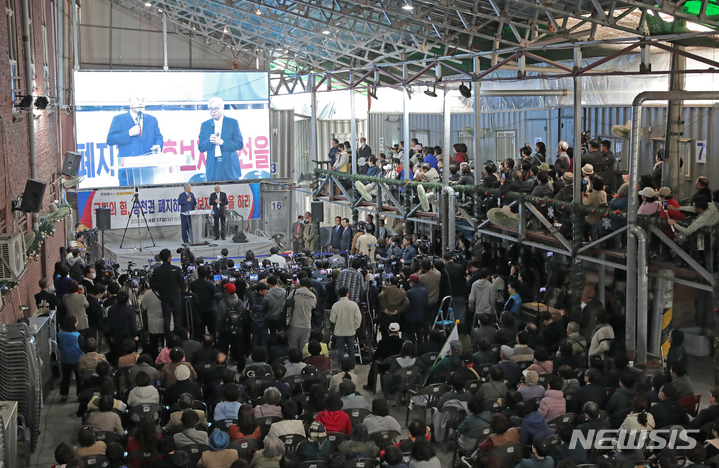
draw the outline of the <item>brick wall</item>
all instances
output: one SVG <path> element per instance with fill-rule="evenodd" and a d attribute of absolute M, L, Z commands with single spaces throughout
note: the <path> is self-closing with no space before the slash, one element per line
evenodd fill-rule
<path fill-rule="evenodd" d="M 20 78 L 21 95 L 32 93 L 37 96 L 56 96 L 55 77 L 55 59 L 52 3 L 48 0 L 29 0 L 32 10 L 35 64 L 36 73 L 35 90 L 25 90 L 25 57 L 22 39 L 22 0 L 8 0 L 15 12 L 13 24 L 8 24 L 7 14 L 0 17 L 0 131 L 2 150 L 0 157 L 0 189 L 3 195 L 0 205 L 0 218 L 4 232 L 14 231 L 14 225 L 26 233 L 31 220 L 24 217 L 20 218 L 11 212 L 10 203 L 24 190 L 25 182 L 30 176 L 30 163 L 28 137 L 30 124 L 35 126 L 37 179 L 48 183 L 42 209 L 46 209 L 49 202 L 60 197 L 58 186 L 60 151 L 58 147 L 58 134 L 60 113 L 55 108 L 36 112 L 37 120 L 30 114 L 13 114 L 13 104 L 11 100 L 11 84 L 9 38 L 9 28 L 15 28 L 17 40 L 18 69 Z M 31 306 L 27 314 L 32 315 L 35 311 L 33 295 L 37 290 L 38 280 L 44 276 L 50 276 L 59 257 L 59 248 L 65 243 L 64 234 L 70 227 L 71 221 L 57 223 L 55 236 L 46 240 L 39 261 L 30 261 L 18 287 L 3 298 L 4 304 L 0 312 L 0 321 L 6 323 L 15 321 L 21 316 L 20 306 L 25 305 Z M 50 89 L 45 89 L 43 64 L 42 5 L 45 9 L 49 63 L 48 64 Z"/>

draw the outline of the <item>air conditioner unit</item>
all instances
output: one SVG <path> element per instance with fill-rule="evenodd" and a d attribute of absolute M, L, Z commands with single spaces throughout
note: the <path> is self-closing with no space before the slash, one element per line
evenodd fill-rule
<path fill-rule="evenodd" d="M 24 248 L 23 237 L 21 233 L 6 233 L 0 235 L 0 280 L 5 280 L 18 281 L 24 272 L 25 268 Z"/>

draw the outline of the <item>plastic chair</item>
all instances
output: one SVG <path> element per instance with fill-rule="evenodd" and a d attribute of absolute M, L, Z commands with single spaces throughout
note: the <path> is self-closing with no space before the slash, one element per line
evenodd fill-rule
<path fill-rule="evenodd" d="M 152 419 L 154 423 L 159 425 L 163 419 L 167 407 L 158 404 L 146 403 L 131 408 L 128 413 L 128 422 L 132 425 L 137 425 L 143 417 L 148 416 Z"/>
<path fill-rule="evenodd" d="M 389 369 L 392 364 L 396 358 L 401 357 L 398 355 L 395 355 L 388 357 L 381 361 L 373 361 L 372 364 L 375 368 L 376 375 L 380 377 L 380 368 Z M 375 384 L 375 388 L 369 389 L 374 393 L 376 389 L 376 381 Z M 376 380 L 382 380 L 381 379 Z"/>
<path fill-rule="evenodd" d="M 371 414 L 370 410 L 356 408 L 352 409 L 343 410 L 350 418 L 351 423 L 353 428 L 358 424 L 362 424 L 365 418 Z"/>
<path fill-rule="evenodd" d="M 419 357 L 420 361 L 424 363 L 426 368 L 429 368 L 434 365 L 437 358 L 439 354 L 437 353 L 427 353 L 420 356 Z"/>
<path fill-rule="evenodd" d="M 266 437 L 269 431 L 270 427 L 274 422 L 278 422 L 283 420 L 283 418 L 278 416 L 273 416 L 275 417 L 269 416 L 271 417 L 266 417 L 256 418 L 256 421 L 259 426 L 261 430 L 261 440 L 264 440 L 264 437 Z"/>
<path fill-rule="evenodd" d="M 538 384 L 543 386 L 546 389 L 548 386 L 549 381 L 551 378 L 553 374 L 549 373 L 541 373 L 543 374 L 539 374 Z"/>
<path fill-rule="evenodd" d="M 482 380 L 470 380 L 465 383 L 464 389 L 468 391 L 473 395 L 475 395 L 478 391 L 483 382 Z"/>
<path fill-rule="evenodd" d="M 160 455 L 157 451 L 154 450 L 150 451 L 136 450 L 129 453 L 126 457 L 126 461 L 136 461 L 138 466 L 143 466 L 143 463 L 148 464 L 158 459 Z"/>
<path fill-rule="evenodd" d="M 114 432 L 104 431 L 95 431 L 95 437 L 97 441 L 101 441 L 108 445 L 112 443 L 119 443 L 123 446 L 123 437 L 118 434 Z"/>
<path fill-rule="evenodd" d="M 356 458 L 350 459 L 345 461 L 342 468 L 376 468 L 380 465 L 379 461 L 375 459 L 365 458 Z"/>
<path fill-rule="evenodd" d="M 509 444 L 493 449 L 490 453 L 490 455 L 496 455 L 501 457 L 501 468 L 513 468 L 523 459 L 523 444 L 519 443 L 512 443 L 514 444 Z"/>
<path fill-rule="evenodd" d="M 410 402 L 407 406 L 406 419 L 405 425 L 408 426 L 410 413 L 413 407 L 423 410 L 423 420 L 426 420 L 426 413 L 428 409 L 435 406 L 443 394 L 449 390 L 449 386 L 445 383 L 440 383 L 438 384 L 433 384 L 416 391 L 410 389 Z"/>
<path fill-rule="evenodd" d="M 298 464 L 296 468 L 327 468 L 327 462 L 320 460 L 311 460 L 309 461 L 305 461 Z"/>
<path fill-rule="evenodd" d="M 273 369 L 276 365 L 280 365 L 284 366 L 287 363 L 289 362 L 289 358 L 286 356 L 284 357 L 282 357 L 275 360 L 271 363 L 270 364 Z"/>
<path fill-rule="evenodd" d="M 696 418 L 698 412 L 701 399 L 701 395 L 695 395 L 686 397 L 679 400 L 677 403 L 685 409 L 687 413 Z"/>
<path fill-rule="evenodd" d="M 186 452 L 190 459 L 190 465 L 195 467 L 202 457 L 203 452 L 213 450 L 209 445 L 199 444 L 191 444 L 180 447 L 180 449 Z"/>
<path fill-rule="evenodd" d="M 377 445 L 380 450 L 384 450 L 394 443 L 400 434 L 395 431 L 378 431 L 380 432 L 375 432 L 369 435 L 370 440 L 372 440 Z"/>
<path fill-rule="evenodd" d="M 332 447 L 332 452 L 338 452 L 340 444 L 345 441 L 350 440 L 350 437 L 343 433 L 337 432 L 327 431 L 327 439 L 330 443 Z"/>
<path fill-rule="evenodd" d="M 399 406 L 401 396 L 406 394 L 417 386 L 417 381 L 420 375 L 419 369 L 415 367 L 407 368 L 400 369 L 391 374 L 389 384 L 393 385 L 394 376 L 400 378 L 399 386 L 397 390 L 394 394 L 395 398 L 395 406 Z M 389 401 L 389 389 L 385 389 L 385 399 Z"/>
<path fill-rule="evenodd" d="M 493 398 L 491 399 L 485 399 L 484 402 L 484 408 L 492 412 L 500 412 L 501 408 L 500 402 L 501 398 Z"/>
<path fill-rule="evenodd" d="M 280 440 L 282 440 L 285 446 L 285 452 L 287 453 L 294 452 L 298 444 L 306 439 L 304 435 L 298 434 L 286 434 L 288 435 L 279 436 Z"/>
<path fill-rule="evenodd" d="M 229 432 L 229 427 L 232 425 L 239 425 L 239 419 L 226 419 L 224 420 L 217 420 L 212 422 L 210 426 L 212 429 L 217 428 L 224 432 Z"/>
<path fill-rule="evenodd" d="M 444 440 L 443 444 L 446 453 L 449 441 L 449 430 L 455 430 L 467 416 L 467 412 L 463 409 L 455 408 L 444 408 L 439 412 L 444 414 L 449 413 L 449 417 L 445 419 L 444 436 Z"/>
<path fill-rule="evenodd" d="M 492 429 L 489 425 L 477 427 L 462 435 L 462 437 L 466 438 L 471 440 L 472 446 L 476 448 L 479 443 L 483 441 L 492 433 Z M 455 467 L 457 458 L 460 454 L 465 455 L 464 450 L 461 449 L 458 442 L 459 436 L 455 440 L 451 467 Z"/>
<path fill-rule="evenodd" d="M 304 394 L 299 394 L 293 397 L 293 399 L 297 404 L 299 408 L 298 409 L 300 413 L 305 411 L 309 403 L 310 396 L 308 394 L 302 393 Z"/>
<path fill-rule="evenodd" d="M 558 426 L 564 423 L 568 423 L 571 424 L 574 422 L 576 415 L 575 413 L 565 413 L 554 418 L 548 422 L 548 425 L 554 425 Z"/>
<path fill-rule="evenodd" d="M 233 441 L 229 444 L 229 448 L 237 450 L 238 454 L 238 458 L 246 460 L 249 462 L 252 460 L 254 454 L 260 447 L 260 441 L 256 439 L 238 439 Z"/>
<path fill-rule="evenodd" d="M 107 466 L 109 463 L 107 457 L 104 455 L 90 455 L 79 459 L 83 462 L 83 466 L 87 468 L 101 468 Z"/>

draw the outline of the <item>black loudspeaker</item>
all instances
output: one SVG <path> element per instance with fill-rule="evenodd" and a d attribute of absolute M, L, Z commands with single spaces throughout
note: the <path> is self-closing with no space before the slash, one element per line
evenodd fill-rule
<path fill-rule="evenodd" d="M 70 152 L 66 152 L 61 174 L 71 177 L 75 177 L 78 175 L 78 171 L 82 156 L 78 153 Z"/>
<path fill-rule="evenodd" d="M 100 230 L 107 230 L 111 229 L 111 212 L 110 208 L 96 208 L 96 228 Z"/>
<path fill-rule="evenodd" d="M 244 243 L 248 242 L 248 241 L 244 232 L 240 231 L 232 237 L 233 242 L 236 243 Z"/>
<path fill-rule="evenodd" d="M 24 191 L 20 207 L 20 211 L 36 213 L 40 211 L 42 204 L 47 183 L 38 180 L 28 179 Z"/>
<path fill-rule="evenodd" d="M 322 223 L 324 222 L 324 209 L 322 201 L 313 201 L 311 204 L 311 209 L 312 219 L 313 223 L 317 222 Z"/>

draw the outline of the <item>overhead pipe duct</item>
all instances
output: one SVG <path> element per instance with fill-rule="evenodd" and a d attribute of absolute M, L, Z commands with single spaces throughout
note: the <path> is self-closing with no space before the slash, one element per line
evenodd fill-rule
<path fill-rule="evenodd" d="M 646 255 L 646 245 L 642 245 L 638 253 L 637 243 L 642 244 L 641 235 L 637 235 L 638 207 L 639 167 L 640 133 L 642 126 L 642 104 L 647 101 L 674 101 L 719 100 L 719 92 L 713 91 L 648 91 L 637 94 L 632 104 L 632 119 L 630 143 L 629 177 L 630 185 L 627 213 L 628 236 L 627 249 L 627 341 L 629 345 L 631 327 L 638 327 L 640 331 L 639 338 L 644 337 L 645 343 L 643 347 L 646 361 L 646 340 L 648 323 L 646 293 L 647 295 L 646 271 L 637 271 L 641 260 L 640 255 Z M 638 258 L 638 262 L 634 263 L 633 258 Z M 646 259 L 642 268 L 646 268 Z"/>
<path fill-rule="evenodd" d="M 513 97 L 536 96 L 558 96 L 565 97 L 569 95 L 569 91 L 566 89 L 541 89 L 539 90 L 482 90 L 480 93 L 481 97 Z"/>
<path fill-rule="evenodd" d="M 30 109 L 27 114 L 28 130 L 28 146 L 30 173 L 30 179 L 38 179 L 37 172 L 36 150 L 35 137 L 35 128 L 34 107 L 32 103 L 34 100 L 33 91 L 33 68 L 31 58 L 34 53 L 30 39 L 32 32 L 30 22 L 30 0 L 23 0 L 22 7 L 23 38 L 23 43 L 25 70 L 25 94 L 33 98 L 31 102 Z M 39 226 L 39 215 L 36 213 L 32 213 L 32 228 L 35 232 Z"/>

